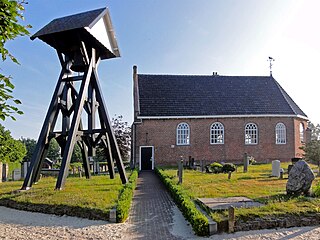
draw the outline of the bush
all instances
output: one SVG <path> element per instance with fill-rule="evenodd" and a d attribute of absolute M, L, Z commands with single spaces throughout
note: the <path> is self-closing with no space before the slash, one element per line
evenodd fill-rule
<path fill-rule="evenodd" d="M 219 163 L 215 162 L 211 164 L 210 163 L 209 167 L 212 173 L 222 173 L 223 165 Z"/>
<path fill-rule="evenodd" d="M 236 166 L 234 164 L 230 163 L 225 163 L 222 168 L 222 172 L 224 173 L 233 172 L 236 170 Z"/>
<path fill-rule="evenodd" d="M 320 183 L 319 181 L 317 185 L 314 189 L 314 194 L 316 197 L 320 197 Z"/>
<path fill-rule="evenodd" d="M 136 188 L 136 183 L 138 176 L 138 170 L 136 169 L 135 168 L 129 178 L 128 183 L 124 185 L 119 194 L 118 201 L 116 209 L 116 219 L 118 223 L 120 222 L 124 222 L 127 218 L 128 217 L 131 204 L 133 196 L 134 189 Z"/>
<path fill-rule="evenodd" d="M 193 200 L 187 194 L 182 188 L 181 186 L 176 184 L 172 178 L 163 171 L 156 168 L 156 172 L 169 191 L 173 199 L 182 212 L 185 217 L 190 223 L 195 233 L 200 236 L 204 236 L 208 235 L 209 225 L 208 220 L 197 208 Z"/>

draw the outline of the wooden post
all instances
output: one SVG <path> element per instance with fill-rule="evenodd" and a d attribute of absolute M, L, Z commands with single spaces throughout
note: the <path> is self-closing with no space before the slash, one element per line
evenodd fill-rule
<path fill-rule="evenodd" d="M 228 209 L 228 231 L 229 233 L 233 233 L 234 232 L 235 218 L 235 208 L 232 206 L 231 205 Z"/>
<path fill-rule="evenodd" d="M 79 166 L 78 168 L 79 178 L 82 178 L 82 168 Z"/>
<path fill-rule="evenodd" d="M 178 165 L 178 172 L 179 184 L 182 184 L 183 174 L 183 161 L 182 158 Z"/>
<path fill-rule="evenodd" d="M 244 153 L 244 168 L 243 172 L 246 173 L 248 171 L 248 167 L 249 163 L 248 154 L 246 153 Z"/>

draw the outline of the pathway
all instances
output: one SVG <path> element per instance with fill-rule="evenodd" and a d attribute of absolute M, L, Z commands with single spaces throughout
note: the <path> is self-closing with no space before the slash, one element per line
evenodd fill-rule
<path fill-rule="evenodd" d="M 130 225 L 128 232 L 133 239 L 149 239 L 156 240 L 169 239 L 176 240 L 185 239 L 186 236 L 191 237 L 193 236 L 191 227 L 188 224 L 183 217 L 181 213 L 172 200 L 164 186 L 160 181 L 159 177 L 152 171 L 144 171 L 139 173 L 139 176 L 129 217 L 127 221 Z"/>

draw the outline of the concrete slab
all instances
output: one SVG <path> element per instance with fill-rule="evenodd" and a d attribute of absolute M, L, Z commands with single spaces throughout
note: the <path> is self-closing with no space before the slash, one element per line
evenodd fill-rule
<path fill-rule="evenodd" d="M 214 211 L 215 210 L 225 210 L 232 206 L 236 208 L 242 208 L 259 207 L 264 205 L 251 199 L 244 197 L 230 197 L 228 198 L 198 198 L 199 201 L 207 207 Z"/>

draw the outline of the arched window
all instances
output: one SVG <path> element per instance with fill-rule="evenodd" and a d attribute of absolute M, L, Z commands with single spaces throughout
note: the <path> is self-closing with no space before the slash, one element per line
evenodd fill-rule
<path fill-rule="evenodd" d="M 304 124 L 302 123 L 301 122 L 299 126 L 300 138 L 300 142 L 303 143 L 304 141 Z"/>
<path fill-rule="evenodd" d="M 211 125 L 210 136 L 210 143 L 213 144 L 224 144 L 224 128 L 223 124 L 219 122 L 216 122 Z"/>
<path fill-rule="evenodd" d="M 276 138 L 276 144 L 286 144 L 286 126 L 282 123 L 277 123 L 275 128 Z"/>
<path fill-rule="evenodd" d="M 186 123 L 179 123 L 177 127 L 177 145 L 189 145 L 190 143 L 190 132 L 189 125 Z"/>
<path fill-rule="evenodd" d="M 258 142 L 258 128 L 256 124 L 252 123 L 247 123 L 245 127 L 245 144 L 248 145 L 253 144 L 257 144 Z"/>

